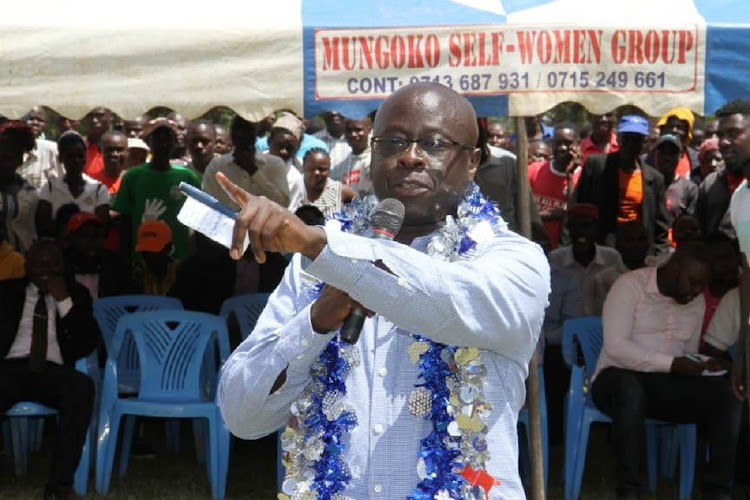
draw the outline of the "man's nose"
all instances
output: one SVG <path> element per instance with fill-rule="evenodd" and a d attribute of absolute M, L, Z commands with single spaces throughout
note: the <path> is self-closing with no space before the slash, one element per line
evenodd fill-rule
<path fill-rule="evenodd" d="M 424 168 L 427 162 L 426 160 L 425 153 L 421 151 L 416 143 L 409 143 L 407 147 L 398 157 L 398 164 L 403 167 L 415 169 L 418 168 Z"/>

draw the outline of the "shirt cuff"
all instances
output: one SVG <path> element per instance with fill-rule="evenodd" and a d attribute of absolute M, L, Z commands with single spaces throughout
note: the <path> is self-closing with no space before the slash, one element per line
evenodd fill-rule
<path fill-rule="evenodd" d="M 722 351 L 726 351 L 729 349 L 730 345 L 722 339 L 716 337 L 711 334 L 711 332 L 707 332 L 703 339 L 706 343 L 711 345 L 713 347 Z"/>
<path fill-rule="evenodd" d="M 660 353 L 656 353 L 654 361 L 655 371 L 656 372 L 670 373 L 674 357 L 669 355 Z"/>
<path fill-rule="evenodd" d="M 66 316 L 73 307 L 73 302 L 71 296 L 65 299 L 56 303 L 58 313 L 61 318 Z"/>

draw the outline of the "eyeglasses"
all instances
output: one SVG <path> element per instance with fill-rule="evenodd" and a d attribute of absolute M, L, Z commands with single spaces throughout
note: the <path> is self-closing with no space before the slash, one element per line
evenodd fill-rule
<path fill-rule="evenodd" d="M 381 156 L 387 158 L 401 154 L 408 148 L 410 144 L 415 143 L 419 152 L 433 158 L 444 158 L 456 148 L 467 150 L 474 150 L 475 147 L 450 140 L 434 138 L 411 140 L 397 137 L 381 136 L 371 138 L 371 146 L 374 151 Z"/>

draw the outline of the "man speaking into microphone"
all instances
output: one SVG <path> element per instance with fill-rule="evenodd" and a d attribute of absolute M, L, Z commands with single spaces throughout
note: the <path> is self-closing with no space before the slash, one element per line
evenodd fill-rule
<path fill-rule="evenodd" d="M 373 128 L 371 171 L 374 191 L 379 199 L 395 198 L 405 206 L 404 222 L 394 241 L 373 238 L 373 214 L 355 201 L 337 223 L 328 223 L 325 228 L 307 226 L 281 206 L 249 194 L 219 175 L 218 181 L 242 208 L 235 225 L 232 255 L 238 259 L 246 236 L 257 259 L 263 263 L 265 251 L 297 253 L 251 334 L 230 357 L 222 371 L 217 400 L 229 429 L 240 438 L 255 439 L 284 428 L 281 436 L 287 473 L 282 486 L 282 498 L 321 498 L 512 499 L 525 497 L 518 473 L 517 417 L 525 398 L 525 378 L 541 327 L 549 289 L 549 267 L 540 247 L 508 230 L 493 204 L 485 200 L 472 181 L 481 156 L 476 146 L 478 132 L 474 110 L 465 98 L 440 84 L 420 83 L 405 86 L 387 98 L 378 111 Z M 368 311 L 358 341 L 348 344 L 338 333 L 348 316 L 355 310 Z"/>

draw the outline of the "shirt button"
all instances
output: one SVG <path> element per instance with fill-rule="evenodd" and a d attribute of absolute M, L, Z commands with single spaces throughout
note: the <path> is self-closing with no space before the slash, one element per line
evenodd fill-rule
<path fill-rule="evenodd" d="M 301 341 L 301 345 L 304 347 L 307 347 L 309 343 L 308 340 L 303 338 Z"/>
<path fill-rule="evenodd" d="M 383 433 L 384 430 L 384 426 L 381 424 L 375 424 L 373 428 L 375 434 L 379 435 Z"/>
<path fill-rule="evenodd" d="M 406 286 L 406 282 L 403 278 L 399 278 L 397 281 L 398 285 L 402 287 Z"/>
<path fill-rule="evenodd" d="M 359 261 L 356 259 L 350 259 L 352 263 L 356 263 L 355 264 Z"/>
<path fill-rule="evenodd" d="M 296 357 L 299 361 L 300 360 L 304 359 L 304 354 L 300 354 Z"/>
<path fill-rule="evenodd" d="M 373 489 L 375 493 L 380 493 L 384 490 L 383 489 L 382 485 L 378 484 L 376 484 Z"/>
<path fill-rule="evenodd" d="M 378 374 L 382 377 L 386 376 L 388 372 L 388 371 L 386 367 L 382 367 L 378 370 Z"/>

